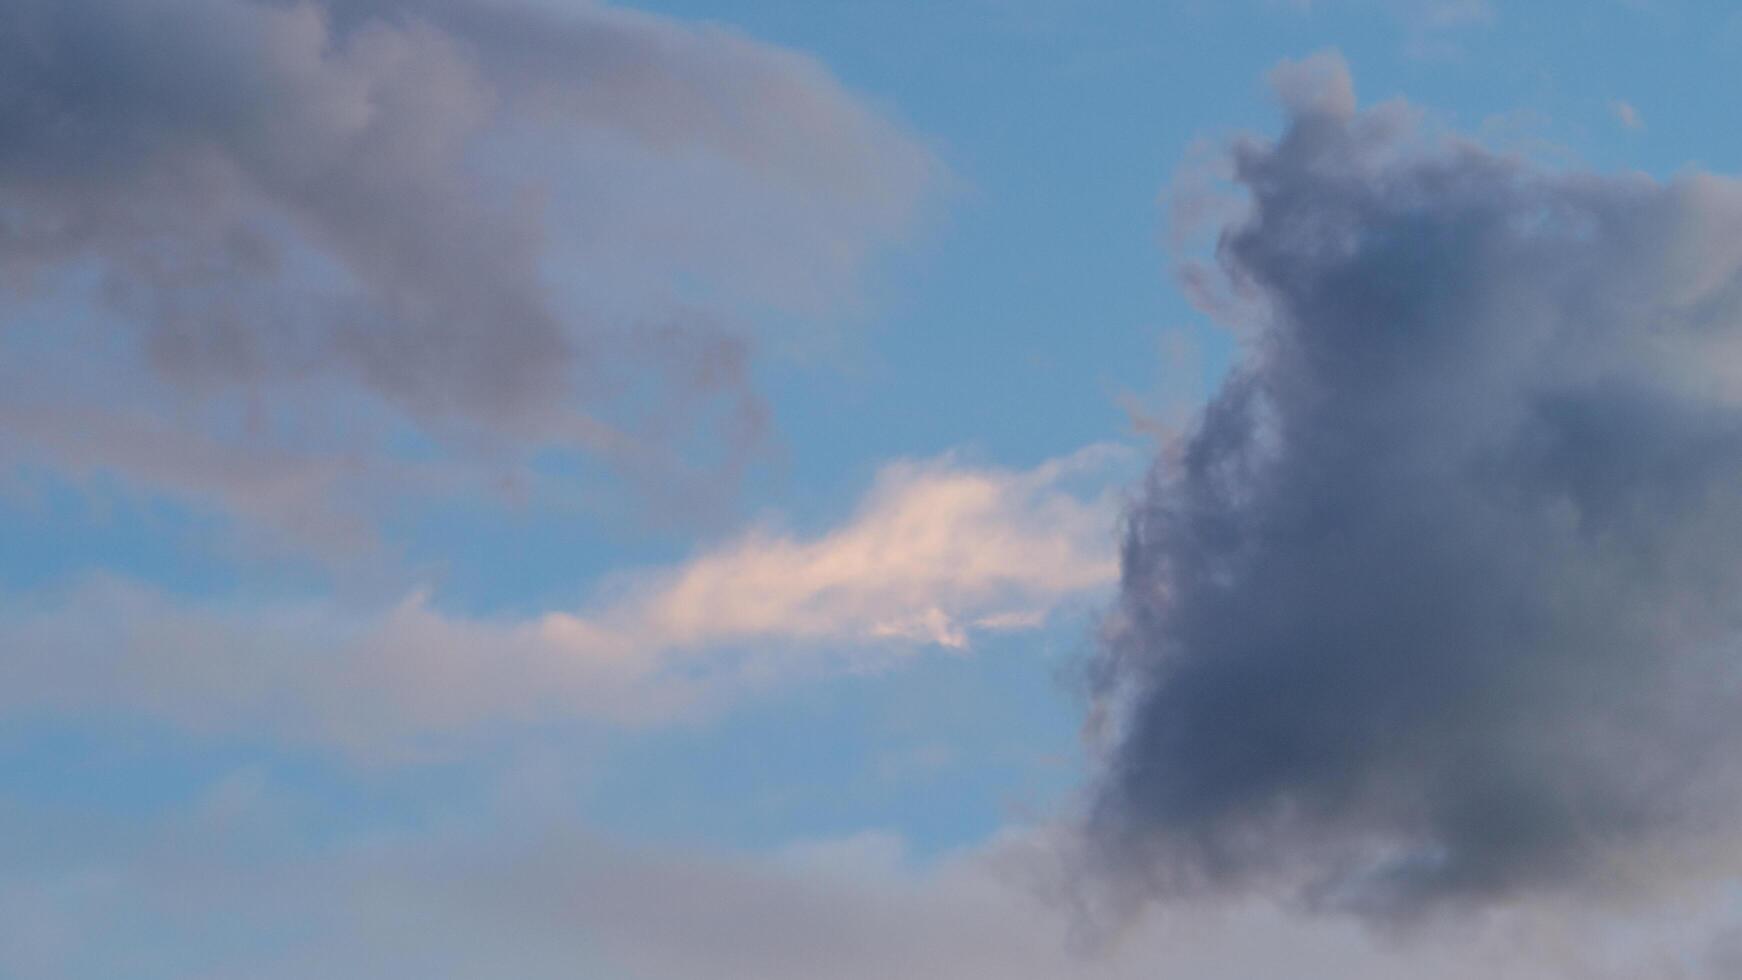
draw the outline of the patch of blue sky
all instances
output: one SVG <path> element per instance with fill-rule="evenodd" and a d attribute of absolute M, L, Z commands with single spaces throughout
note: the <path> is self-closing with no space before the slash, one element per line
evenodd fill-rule
<path fill-rule="evenodd" d="M 0 598 L 50 594 L 101 578 L 139 581 L 171 595 L 212 599 L 237 598 L 249 595 L 292 596 L 321 594 L 331 585 L 331 570 L 314 555 L 246 538 L 231 519 L 183 498 L 157 493 L 99 469 L 73 477 L 33 463 L 19 463 L 0 475 Z"/>
<path fill-rule="evenodd" d="M 1042 634 L 985 638 L 968 654 L 921 651 L 879 673 L 840 676 L 748 704 L 710 723 L 622 735 L 599 757 L 578 790 L 588 821 L 615 836 L 631 840 L 749 850 L 774 849 L 791 840 L 833 839 L 871 830 L 899 835 L 919 860 L 983 840 L 1004 826 L 1059 815 L 1080 780 L 1080 706 L 1074 693 L 1071 665 L 1087 626 L 1082 615 L 1066 616 Z"/>

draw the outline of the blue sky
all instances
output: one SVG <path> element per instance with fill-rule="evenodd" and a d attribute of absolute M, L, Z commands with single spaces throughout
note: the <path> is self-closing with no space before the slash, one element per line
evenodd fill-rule
<path fill-rule="evenodd" d="M 0 977 L 471 976 L 1149 976 L 1395 975 L 1716 976 L 1741 959 L 1732 877 L 1681 883 L 1664 909 L 1578 904 L 1507 891 L 1494 932 L 1421 931 L 1409 944 L 1235 879 L 1233 911 L 1211 914 L 1222 894 L 1177 904 L 1059 899 L 1054 864 L 1102 793 L 1107 758 L 1144 771 L 1106 730 L 1107 689 L 1142 550 L 1120 535 L 1202 426 L 1196 413 L 1267 335 L 1196 303 L 1179 272 L 1238 217 L 1175 243 L 1168 217 L 1243 133 L 1270 141 L 1315 119 L 1302 101 L 1350 76 L 1367 125 L 1388 127 L 1385 102 L 1414 107 L 1419 146 L 1462 138 L 1553 187 L 1742 172 L 1742 135 L 1726 123 L 1742 60 L 1742 20 L 1724 4 L 1669 0 L 1355 0 L 592 3 L 588 0 L 171 0 L 159 12 L 109 0 L 0 0 L 0 89 L 0 119 L 19 147 L 1 156 L 0 289 Z M 1722 253 L 1737 231 L 1715 204 L 1709 232 L 1686 231 L 1690 265 Z M 1506 932 L 1564 912 L 1562 940 L 1507 944 Z"/>

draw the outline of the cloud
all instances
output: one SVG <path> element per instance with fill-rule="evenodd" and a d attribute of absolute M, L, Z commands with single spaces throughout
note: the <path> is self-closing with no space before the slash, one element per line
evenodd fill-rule
<path fill-rule="evenodd" d="M 1644 124 L 1643 118 L 1635 106 L 1624 100 L 1615 100 L 1610 103 L 1611 110 L 1617 121 L 1625 128 L 1631 130 L 1640 130 Z"/>
<path fill-rule="evenodd" d="M 1357 107 L 1353 82 L 1340 55 L 1325 50 L 1299 60 L 1284 60 L 1269 72 L 1268 81 L 1279 99 L 1290 113 L 1296 116 L 1312 115 L 1345 120 L 1353 115 Z"/>
<path fill-rule="evenodd" d="M 487 0 L 172 0 L 147 7 L 117 0 L 3 0 L 0 15 L 0 294 L 10 306 L 1 417 L 106 413 L 180 429 L 195 425 L 237 454 L 275 447 L 376 458 L 413 438 L 456 452 L 480 441 L 515 459 L 543 449 L 583 453 L 664 478 L 671 453 L 754 443 L 763 413 L 745 377 L 746 323 L 771 310 L 815 315 L 851 304 L 868 256 L 908 232 L 942 168 L 911 135 L 851 95 L 812 59 L 717 28 L 588 3 L 560 13 Z M 103 456 L 113 469 L 173 492 L 123 453 Z M 57 466 L 64 440 L 33 446 Z"/>
<path fill-rule="evenodd" d="M 1597 895 L 1700 866 L 1721 875 L 1742 787 L 1742 716 L 1735 711 L 1742 595 L 1742 182 L 1696 171 L 1669 180 L 1546 169 L 1459 139 L 1422 136 L 1415 109 L 1399 102 L 1348 112 L 1346 67 L 1276 74 L 1282 86 L 1310 79 L 1315 90 L 1280 93 L 1293 115 L 1279 140 L 1241 139 L 1230 148 L 1233 180 L 1249 194 L 1247 212 L 1221 229 L 1215 258 L 1246 353 L 1181 444 L 1159 461 L 1126 520 L 1121 589 L 1094 667 L 1107 752 L 1090 823 L 1105 862 L 1154 895 L 1253 890 L 1393 920 L 1550 894 Z"/>
<path fill-rule="evenodd" d="M 1263 902 L 1150 916 L 1110 947 L 1084 946 L 1047 892 L 1046 879 L 1057 869 L 1046 831 L 1019 830 L 929 865 L 916 865 L 899 837 L 880 832 L 792 845 L 771 854 L 745 855 L 698 849 L 636 847 L 589 833 L 578 822 L 499 801 L 431 827 L 354 830 L 296 838 L 298 799 L 255 771 L 233 774 L 178 811 L 118 828 L 97 820 L 75 828 L 47 813 L 11 812 L 9 846 L 0 855 L 0 968 L 17 977 L 204 976 L 375 978 L 387 976 L 472 977 L 510 972 L 517 978 L 607 976 L 649 980 L 783 980 L 787 978 L 996 977 L 1011 980 L 1136 980 L 1160 975 L 1248 980 L 1370 980 L 1490 977 L 1500 980 L 1684 980 L 1725 975 L 1691 969 L 1716 927 L 1663 913 L 1635 922 L 1598 916 L 1546 918 L 1407 945 L 1380 946 L 1348 924 L 1301 920 Z M 68 863 L 69 835 L 92 836 Z"/>
<path fill-rule="evenodd" d="M 329 603 L 192 603 L 122 581 L 98 581 L 63 594 L 16 597 L 0 620 L 0 708 L 14 715 L 121 712 L 201 731 L 239 733 L 337 746 L 363 754 L 397 755 L 498 725 L 588 719 L 625 724 L 652 724 L 707 711 L 753 691 L 821 671 L 875 669 L 916 644 L 965 649 L 976 633 L 1038 628 L 1061 603 L 1109 586 L 1116 576 L 1112 532 L 1116 501 L 1105 488 L 1121 452 L 1094 448 L 1021 472 L 966 466 L 952 459 L 890 464 L 848 521 L 826 534 L 807 538 L 762 528 L 669 569 L 622 577 L 585 609 L 514 620 L 469 619 L 445 613 L 417 594 L 386 610 L 352 611 Z"/>

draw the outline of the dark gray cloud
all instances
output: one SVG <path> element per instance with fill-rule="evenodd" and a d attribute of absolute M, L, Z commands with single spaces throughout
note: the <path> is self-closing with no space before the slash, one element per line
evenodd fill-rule
<path fill-rule="evenodd" d="M 939 166 L 908 134 L 845 91 L 814 61 L 728 31 L 589 3 L 565 12 L 487 0 L 163 0 L 0 0 L 0 295 L 7 299 L 0 418 L 106 411 L 212 432 L 247 428 L 251 452 L 276 434 L 269 422 L 308 419 L 336 404 L 421 438 L 592 452 L 641 471 L 672 473 L 661 452 L 753 443 L 764 420 L 744 371 L 746 321 L 769 309 L 809 313 L 851 299 L 853 277 L 871 251 L 908 230 Z M 351 438 L 369 425 L 344 423 L 294 443 Z"/>
<path fill-rule="evenodd" d="M 1256 889 L 1380 917 L 1408 918 L 1437 908 L 1480 907 L 1537 893 L 1586 894 L 1642 881 L 1689 857 L 1710 864 L 1738 811 L 1742 740 L 1742 183 L 1698 172 L 1668 180 L 1551 170 L 1452 137 L 1430 138 L 1402 102 L 1358 112 L 1341 59 L 1322 55 L 1273 76 L 1291 116 L 1280 139 L 1236 141 L 1229 174 L 1249 200 L 1216 241 L 1217 311 L 1239 319 L 1246 354 L 1175 451 L 1162 458 L 1128 515 L 1121 592 L 1094 668 L 1110 740 L 1092 819 L 1104 857 L 1159 894 Z"/>

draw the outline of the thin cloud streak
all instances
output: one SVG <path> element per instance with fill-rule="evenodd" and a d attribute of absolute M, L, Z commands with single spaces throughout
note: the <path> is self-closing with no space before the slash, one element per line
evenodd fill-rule
<path fill-rule="evenodd" d="M 713 711 L 756 691 L 822 672 L 877 669 L 920 645 L 964 650 L 977 632 L 1037 629 L 1059 605 L 1109 586 L 1116 576 L 1111 534 L 1117 500 L 1106 486 L 1123 452 L 1098 447 L 1023 472 L 966 466 L 952 459 L 892 464 L 842 527 L 812 539 L 760 529 L 671 569 L 621 578 L 588 609 L 515 620 L 466 619 L 443 612 L 418 594 L 384 611 L 356 613 L 328 604 L 196 603 L 121 581 L 98 581 L 59 596 L 15 599 L 0 624 L 0 645 L 13 652 L 0 667 L 0 703 L 10 713 L 63 715 L 117 710 L 191 729 L 333 745 L 361 754 L 393 755 L 473 735 L 473 729 L 576 719 L 635 725 L 662 724 Z"/>

